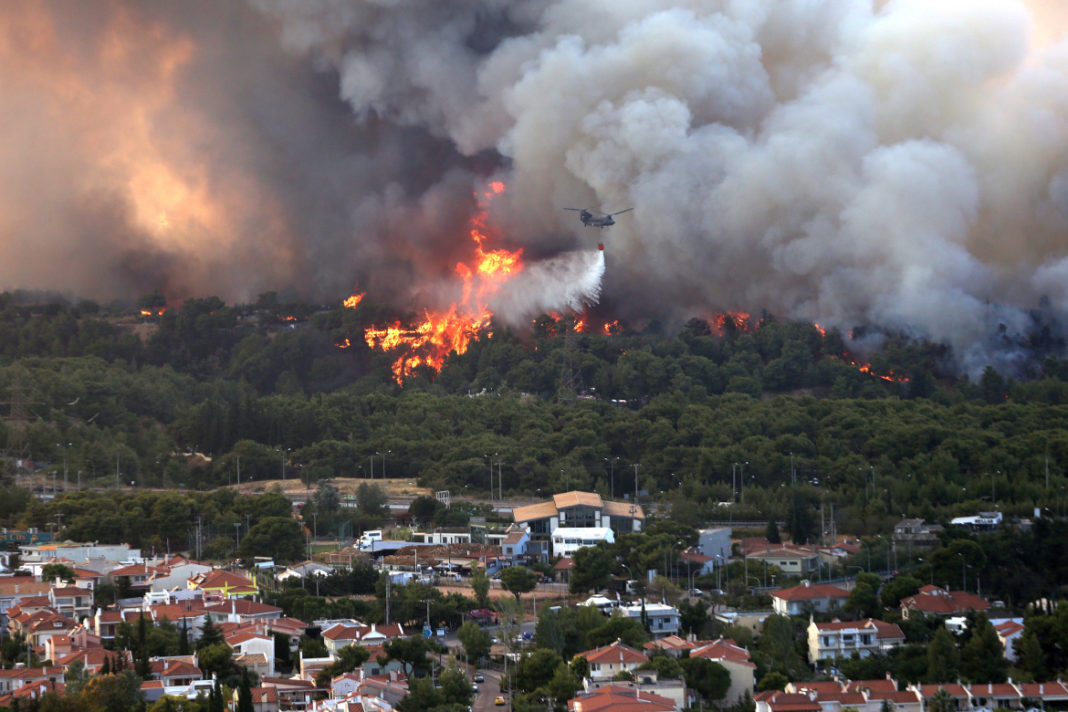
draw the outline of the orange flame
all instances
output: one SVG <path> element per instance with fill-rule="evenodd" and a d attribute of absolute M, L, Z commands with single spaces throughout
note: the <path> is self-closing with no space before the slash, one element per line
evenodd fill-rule
<path fill-rule="evenodd" d="M 602 328 L 603 335 L 609 335 L 618 334 L 620 329 L 620 325 L 617 319 L 612 321 L 605 323 Z"/>
<path fill-rule="evenodd" d="M 141 315 L 146 317 L 157 316 L 162 316 L 166 309 L 166 307 L 162 307 L 155 311 L 148 309 L 141 309 L 140 312 Z"/>
<path fill-rule="evenodd" d="M 818 331 L 821 337 L 826 337 L 827 330 L 817 323 L 813 323 L 814 328 Z"/>
<path fill-rule="evenodd" d="M 418 367 L 427 366 L 439 372 L 450 352 L 464 353 L 472 340 L 489 327 L 492 315 L 487 306 L 490 297 L 512 276 L 522 270 L 522 250 L 484 249 L 491 240 L 491 231 L 487 226 L 486 203 L 506 189 L 503 183 L 495 181 L 489 184 L 489 190 L 480 197 L 480 208 L 470 221 L 469 236 L 474 243 L 473 257 L 467 262 L 458 262 L 454 271 L 462 282 L 460 299 L 441 312 L 427 310 L 421 323 L 406 327 L 399 322 L 383 328 L 373 326 L 365 330 L 365 340 L 370 348 L 400 352 L 392 364 L 392 371 L 396 382 L 401 383 Z"/>
<path fill-rule="evenodd" d="M 354 294 L 346 298 L 343 302 L 343 307 L 348 308 L 354 309 L 360 304 L 364 297 L 366 293 L 361 293 L 357 294 Z"/>
<path fill-rule="evenodd" d="M 738 310 L 731 310 L 714 315 L 708 319 L 710 330 L 717 336 L 723 336 L 728 329 L 728 325 L 735 331 L 750 331 L 751 327 L 750 314 L 746 312 Z"/>
<path fill-rule="evenodd" d="M 291 315 L 276 315 L 278 319 L 282 321 L 289 322 L 294 322 L 298 321 L 298 317 Z"/>
<path fill-rule="evenodd" d="M 350 339 L 346 337 L 342 342 L 336 344 L 338 348 L 345 349 L 349 348 L 351 345 Z"/>
<path fill-rule="evenodd" d="M 858 362 L 847 355 L 843 353 L 842 359 L 863 373 L 874 376 L 882 380 L 892 383 L 909 383 L 909 378 L 895 374 L 892 370 L 885 374 L 878 373 L 873 370 L 870 363 L 862 362 Z"/>

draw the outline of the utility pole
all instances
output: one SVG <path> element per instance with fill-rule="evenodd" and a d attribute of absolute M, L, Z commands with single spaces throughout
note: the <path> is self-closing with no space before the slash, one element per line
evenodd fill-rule
<path fill-rule="evenodd" d="M 634 501 L 637 505 L 639 498 L 638 471 L 640 467 L 640 463 L 636 463 L 631 465 L 634 469 Z"/>
<path fill-rule="evenodd" d="M 237 486 L 239 490 L 240 484 L 240 476 L 241 472 L 240 463 L 240 456 L 239 453 L 236 457 L 236 474 Z"/>

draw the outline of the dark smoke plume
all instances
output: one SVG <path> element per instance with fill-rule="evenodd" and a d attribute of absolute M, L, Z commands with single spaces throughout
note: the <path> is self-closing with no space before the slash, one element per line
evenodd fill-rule
<path fill-rule="evenodd" d="M 949 343 L 962 366 L 971 371 L 994 359 L 1006 364 L 1036 339 L 1061 344 L 1057 316 L 1068 308 L 1068 13 L 1057 0 L 825 0 L 449 0 L 266 0 L 168 3 L 112 1 L 12 3 L 0 32 L 0 92 L 6 131 L 0 146 L 0 287 L 61 288 L 85 296 L 124 296 L 161 287 L 171 297 L 210 293 L 239 301 L 270 289 L 292 289 L 314 298 L 338 298 L 356 287 L 409 307 L 440 293 L 471 248 L 464 228 L 476 204 L 473 194 L 491 178 L 508 184 L 489 216 L 542 274 L 499 300 L 507 317 L 548 301 L 524 289 L 558 291 L 599 238 L 562 207 L 635 208 L 608 231 L 604 297 L 619 316 L 675 319 L 722 309 L 743 309 L 844 327 L 867 323 Z"/>

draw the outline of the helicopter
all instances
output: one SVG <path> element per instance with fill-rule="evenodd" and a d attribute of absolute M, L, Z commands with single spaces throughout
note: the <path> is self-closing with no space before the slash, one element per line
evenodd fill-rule
<path fill-rule="evenodd" d="M 563 208 L 566 210 L 575 211 L 580 213 L 579 217 L 584 226 L 590 227 L 605 228 L 615 224 L 614 216 L 629 212 L 635 208 L 630 208 L 609 214 L 596 214 L 588 208 Z"/>

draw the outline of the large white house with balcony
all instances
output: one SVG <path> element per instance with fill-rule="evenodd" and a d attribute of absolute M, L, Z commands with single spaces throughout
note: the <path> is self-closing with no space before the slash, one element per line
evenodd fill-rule
<path fill-rule="evenodd" d="M 855 653 L 863 659 L 876 652 L 884 652 L 896 646 L 904 644 L 905 636 L 898 625 L 869 618 L 858 621 L 842 621 L 837 619 L 827 623 L 818 623 L 811 620 L 808 628 L 809 662 L 814 664 L 821 660 L 844 657 L 849 658 Z"/>

